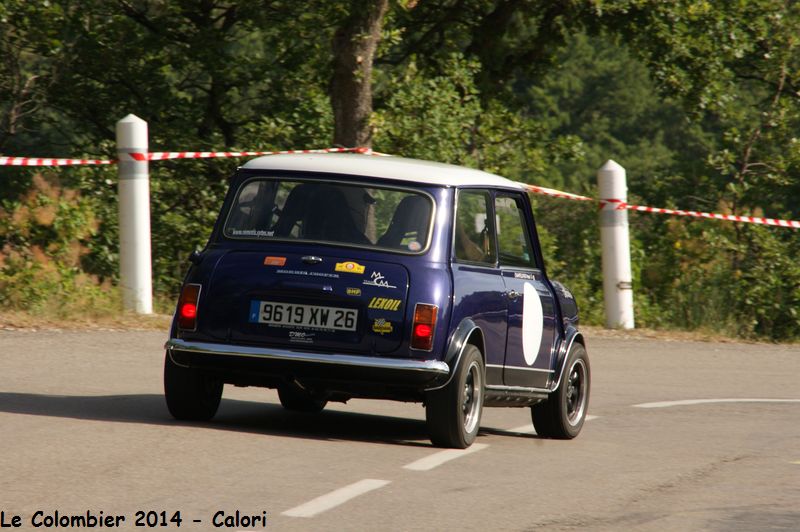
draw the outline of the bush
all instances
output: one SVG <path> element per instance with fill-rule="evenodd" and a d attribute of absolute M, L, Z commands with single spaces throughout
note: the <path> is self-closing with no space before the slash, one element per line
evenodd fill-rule
<path fill-rule="evenodd" d="M 93 202 L 72 189 L 62 187 L 54 176 L 33 175 L 31 190 L 16 200 L 3 200 L 0 215 L 0 302 L 5 310 L 22 310 L 37 314 L 55 317 L 65 317 L 79 313 L 86 316 L 99 316 L 120 308 L 118 292 L 108 280 L 103 281 L 85 271 L 82 262 L 89 253 L 88 242 L 96 235 L 99 223 L 94 213 L 95 209 Z"/>

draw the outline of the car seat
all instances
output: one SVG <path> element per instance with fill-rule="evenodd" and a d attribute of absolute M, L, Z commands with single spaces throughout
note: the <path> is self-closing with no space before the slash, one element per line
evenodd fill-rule
<path fill-rule="evenodd" d="M 322 240 L 363 245 L 372 244 L 356 225 L 344 194 L 337 187 L 328 185 L 316 186 L 309 200 L 305 210 L 306 214 L 303 221 L 302 235 L 304 239 L 315 240 Z"/>
<path fill-rule="evenodd" d="M 385 233 L 377 241 L 377 246 L 393 248 L 402 248 L 404 239 L 413 237 L 423 248 L 427 242 L 421 240 L 426 239 L 430 220 L 431 205 L 429 200 L 419 195 L 410 195 L 400 201 L 394 213 L 391 221 Z"/>

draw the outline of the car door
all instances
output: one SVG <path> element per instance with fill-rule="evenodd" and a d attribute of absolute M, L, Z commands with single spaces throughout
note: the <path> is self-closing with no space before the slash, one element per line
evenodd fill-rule
<path fill-rule="evenodd" d="M 506 339 L 506 321 L 507 307 L 504 294 L 505 287 L 497 265 L 494 222 L 491 214 L 493 198 L 488 189 L 460 189 L 457 194 L 454 222 L 452 275 L 453 279 L 453 311 L 451 319 L 451 331 L 466 318 L 472 319 L 482 331 L 486 350 L 486 380 L 489 385 L 502 385 L 502 372 Z"/>
<path fill-rule="evenodd" d="M 507 328 L 503 375 L 503 383 L 508 386 L 546 388 L 552 374 L 552 360 L 556 335 L 556 320 L 555 297 L 537 262 L 527 204 L 521 194 L 509 192 L 496 192 L 494 199 L 499 267 L 504 285 L 507 308 Z"/>

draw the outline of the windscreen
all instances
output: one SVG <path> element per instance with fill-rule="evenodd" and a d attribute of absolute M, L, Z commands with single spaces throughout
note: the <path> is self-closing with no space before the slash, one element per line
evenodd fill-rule
<path fill-rule="evenodd" d="M 399 252 L 418 253 L 427 249 L 433 206 L 432 199 L 427 195 L 413 190 L 360 186 L 346 183 L 291 180 L 275 178 L 254 178 L 245 182 L 238 191 L 225 225 L 224 232 L 226 237 L 236 239 L 260 239 L 300 240 L 341 244 L 351 246 L 386 248 Z"/>

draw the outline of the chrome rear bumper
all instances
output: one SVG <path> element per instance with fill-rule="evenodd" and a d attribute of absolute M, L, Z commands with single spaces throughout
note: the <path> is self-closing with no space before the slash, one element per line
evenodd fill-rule
<path fill-rule="evenodd" d="M 170 353 L 177 351 L 189 354 L 238 357 L 285 363 L 290 363 L 294 366 L 334 366 L 342 368 L 347 367 L 378 370 L 385 374 L 414 374 L 425 375 L 433 380 L 448 376 L 450 369 L 447 363 L 437 360 L 422 360 L 391 358 L 384 358 L 377 356 L 363 356 L 344 354 L 313 353 L 277 348 L 268 348 L 188 341 L 177 339 L 169 339 L 164 346 Z"/>

